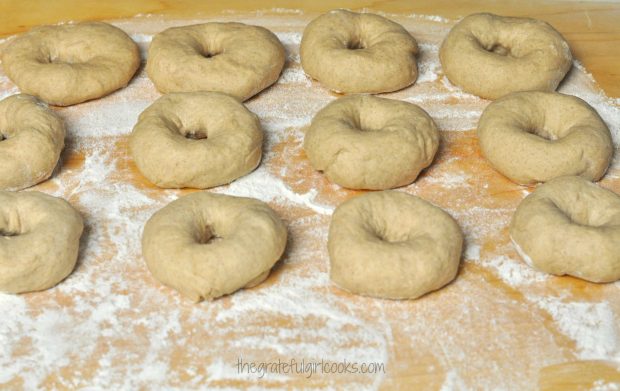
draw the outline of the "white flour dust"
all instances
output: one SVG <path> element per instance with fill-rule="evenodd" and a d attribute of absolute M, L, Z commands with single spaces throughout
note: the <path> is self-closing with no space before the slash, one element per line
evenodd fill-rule
<path fill-rule="evenodd" d="M 460 277 L 446 289 L 413 302 L 394 302 L 349 296 L 334 288 L 329 281 L 326 242 L 330 215 L 337 204 L 319 196 L 319 190 L 295 191 L 273 168 L 276 146 L 290 138 L 300 141 L 315 112 L 337 97 L 306 76 L 300 64 L 299 51 L 303 28 L 311 18 L 298 10 L 274 9 L 247 15 L 229 12 L 216 19 L 264 25 L 276 33 L 288 52 L 287 66 L 276 84 L 245 104 L 260 117 L 266 136 L 262 165 L 252 173 L 213 192 L 258 198 L 278 208 L 289 227 L 289 246 L 283 260 L 265 284 L 215 301 L 193 305 L 150 277 L 140 253 L 140 238 L 143 224 L 157 210 L 180 195 L 179 191 L 154 189 L 140 184 L 128 166 L 127 148 L 121 148 L 141 112 L 159 96 L 142 69 L 128 87 L 102 99 L 58 110 L 68 126 L 68 146 L 83 156 L 83 164 L 61 168 L 50 181 L 34 188 L 65 198 L 79 209 L 87 223 L 77 268 L 65 281 L 47 292 L 17 296 L 0 294 L 0 313 L 8 314 L 0 324 L 0 386 L 18 384 L 24 389 L 97 387 L 119 389 L 226 388 L 232 385 L 263 387 L 255 376 L 238 372 L 234 364 L 241 354 L 246 359 L 302 358 L 386 363 L 387 373 L 345 377 L 353 389 L 377 389 L 392 376 L 407 374 L 408 367 L 397 355 L 404 349 L 425 371 L 437 371 L 441 390 L 492 388 L 513 389 L 533 388 L 539 367 L 577 358 L 620 361 L 618 307 L 607 301 L 592 301 L 547 297 L 537 291 L 552 278 L 529 267 L 506 247 L 489 254 L 482 242 L 505 228 L 512 210 L 482 206 L 449 212 L 461 222 L 466 238 L 465 261 L 490 272 L 507 288 L 524 293 L 525 302 L 519 302 L 478 275 Z M 389 15 L 409 29 L 420 44 L 418 81 L 411 87 L 385 96 L 418 104 L 433 117 L 442 131 L 466 131 L 474 129 L 487 101 L 461 91 L 443 76 L 437 50 L 451 22 L 439 16 Z M 606 97 L 578 62 L 559 90 L 579 96 L 595 107 L 611 129 L 617 146 L 620 141 L 620 102 Z M 153 34 L 168 27 L 202 22 L 207 20 L 171 20 L 148 16 L 115 22 L 138 43 L 144 60 Z M 427 177 L 422 182 L 458 194 L 469 187 L 475 172 L 455 171 Z M 299 384 L 299 376 L 272 373 L 266 379 L 275 387 L 302 385 L 314 388 L 339 388 L 338 378 L 315 377 Z M 557 330 L 575 343 L 577 352 L 562 352 L 545 323 L 543 313 L 550 315 Z M 0 99 L 19 90 L 0 72 Z M 532 329 L 527 335 L 512 321 L 515 314 L 528 320 Z M 516 348 L 529 357 L 529 362 L 511 356 Z M 617 298 L 617 284 L 603 288 Z M 481 377 L 472 381 L 467 373 L 473 368 Z M 491 369 L 484 363 L 506 357 Z M 488 330 L 479 336 L 471 330 Z"/>
<path fill-rule="evenodd" d="M 532 301 L 545 310 L 552 316 L 561 331 L 576 342 L 578 351 L 578 358 L 585 360 L 595 360 L 603 358 L 620 362 L 620 342 L 618 338 L 620 331 L 619 323 L 609 303 L 605 302 L 596 303 L 580 302 L 565 302 L 556 298 L 549 298 L 531 297 Z"/>

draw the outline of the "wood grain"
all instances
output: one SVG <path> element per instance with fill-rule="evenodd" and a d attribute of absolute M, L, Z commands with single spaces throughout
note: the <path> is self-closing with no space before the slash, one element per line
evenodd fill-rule
<path fill-rule="evenodd" d="M 456 2 L 448 0 L 425 0 L 421 1 L 399 0 L 358 1 L 352 0 L 339 1 L 319 0 L 315 1 L 263 0 L 249 2 L 241 0 L 217 1 L 190 0 L 170 1 L 163 0 L 111 1 L 33 0 L 29 1 L 0 0 L 0 37 L 27 30 L 34 26 L 70 20 L 94 20 L 124 18 L 140 14 L 152 14 L 167 15 L 178 18 L 212 15 L 226 10 L 245 11 L 276 8 L 299 9 L 309 13 L 317 13 L 340 7 L 359 10 L 364 9 L 400 14 L 413 13 L 442 16 L 453 19 L 475 12 L 490 12 L 507 15 L 535 17 L 549 22 L 567 38 L 576 58 L 583 62 L 609 96 L 620 98 L 620 3 L 614 2 L 540 1 L 533 0 L 491 1 L 477 0 L 465 2 Z"/>
<path fill-rule="evenodd" d="M 609 300 L 617 314 L 619 293 L 610 286 L 593 284 L 567 277 L 553 277 L 539 287 L 514 288 L 483 263 L 464 262 L 457 280 L 444 290 L 429 295 L 417 303 L 381 303 L 347 294 L 331 286 L 323 288 L 322 294 L 351 303 L 357 315 L 371 323 L 400 317 L 404 313 L 422 313 L 439 314 L 428 323 L 447 332 L 421 346 L 410 346 L 411 341 L 402 323 L 396 322 L 389 326 L 393 337 L 389 374 L 381 386 L 385 389 L 440 389 L 449 374 L 439 366 L 441 339 L 453 335 L 464 337 L 451 328 L 470 327 L 471 333 L 467 338 L 489 344 L 472 350 L 477 353 L 452 364 L 460 368 L 476 367 L 462 380 L 474 386 L 480 378 L 494 374 L 494 364 L 504 369 L 512 365 L 538 375 L 537 384 L 543 390 L 588 389 L 598 382 L 609 383 L 620 382 L 620 372 L 616 363 L 601 361 L 576 361 L 577 348 L 546 312 L 527 301 L 526 294 L 539 294 L 585 301 Z M 620 96 L 620 23 L 620 4 L 590 2 L 586 3 L 521 1 L 499 2 L 472 1 L 462 5 L 447 1 L 343 1 L 339 2 L 259 1 L 250 4 L 242 1 L 163 1 L 143 0 L 131 2 L 114 1 L 102 2 L 40 1 L 22 2 L 1 0 L 0 6 L 0 36 L 27 30 L 36 25 L 68 20 L 114 19 L 141 14 L 160 14 L 175 18 L 192 18 L 217 14 L 224 10 L 245 11 L 278 7 L 304 10 L 308 13 L 322 12 L 334 7 L 363 8 L 397 14 L 420 13 L 454 18 L 478 11 L 537 17 L 549 21 L 568 38 L 575 53 L 610 96 Z M 515 185 L 494 171 L 482 156 L 474 131 L 461 132 L 442 132 L 442 146 L 434 163 L 408 191 L 462 215 L 460 220 L 468 230 L 495 217 L 502 222 L 484 238 L 480 253 L 487 258 L 503 255 L 518 259 L 511 245 L 504 225 L 528 189 Z M 284 138 L 272 147 L 273 157 L 263 164 L 294 192 L 301 194 L 314 189 L 318 191 L 318 200 L 336 204 L 359 193 L 336 188 L 310 167 L 295 129 L 286 129 Z M 109 179 L 114 182 L 127 182 L 155 199 L 162 193 L 139 173 L 128 154 L 126 135 L 107 139 L 115 169 Z M 65 148 L 61 172 L 70 202 L 80 205 L 80 197 L 71 193 L 72 182 L 94 152 L 85 141 Z M 277 268 L 262 289 L 281 283 L 292 273 L 326 273 L 326 264 L 297 249 L 294 241 L 291 252 L 300 258 Z M 292 237 L 311 243 L 315 252 L 322 251 L 324 244 L 311 234 L 316 225 L 325 229 L 327 217 L 314 225 L 304 222 L 312 214 L 302 208 L 286 208 L 274 205 L 294 229 Z M 68 378 L 82 385 L 97 372 L 97 361 L 84 363 L 81 374 L 70 366 L 50 375 L 43 386 L 62 388 Z M 158 287 L 140 262 L 131 263 L 124 278 L 131 279 L 134 286 Z M 148 343 L 147 330 L 135 329 L 136 341 L 116 340 L 117 349 L 139 355 Z M 171 337 L 173 370 L 181 370 L 189 362 L 206 357 L 189 355 L 180 342 Z M 74 298 L 56 293 L 52 296 L 28 296 L 34 307 L 46 305 L 73 306 Z M 291 318 L 255 318 L 252 330 L 261 330 L 268 325 L 291 329 Z M 220 337 L 199 329 L 190 341 L 206 347 L 222 342 Z M 470 180 L 454 188 L 433 180 L 455 172 L 465 174 Z M 601 184 L 620 192 L 620 172 L 615 168 Z M 329 378 L 313 382 L 314 387 L 345 386 L 347 378 Z M 532 368 L 529 364 L 537 359 L 532 353 L 554 358 L 556 364 Z M 142 98 L 155 99 L 158 94 L 150 86 L 144 91 L 135 80 L 133 87 Z M 157 302 L 139 314 L 164 312 L 164 307 Z M 221 386 L 242 387 L 253 385 L 249 382 L 222 382 Z M 17 377 L 3 385 L 14 389 L 24 387 Z M 490 214 L 468 215 L 468 211 L 479 207 L 487 208 Z M 307 387 L 306 378 L 292 380 L 287 386 Z M 191 324 L 184 316 L 194 307 L 182 303 L 182 320 Z M 54 191 L 54 183 L 49 181 L 39 186 L 39 190 Z M 243 336 L 231 326 L 227 341 Z M 22 351 L 12 352 L 18 357 L 27 358 L 29 351 L 25 345 Z M 90 263 L 104 264 L 109 254 L 105 253 Z M 511 350 L 507 350 L 495 341 L 504 336 Z M 488 324 L 498 310 L 502 324 Z M 174 297 L 174 292 L 161 287 L 162 295 Z M 479 301 L 468 314 L 463 307 L 472 307 L 472 297 Z M 142 292 L 124 292 L 135 299 L 141 297 Z M 223 307 L 230 305 L 230 297 L 216 304 Z M 117 95 L 131 96 L 131 86 Z M 69 116 L 71 108 L 58 109 L 61 114 Z M 94 356 L 107 349 L 105 340 Z M 414 86 L 416 93 L 424 92 L 423 86 Z M 226 359 L 233 362 L 233 353 L 227 353 Z M 278 387 L 278 382 L 259 385 Z M 83 272 L 84 265 L 79 265 L 76 273 Z M 314 93 L 321 88 L 313 82 Z M 184 374 L 177 385 L 183 387 Z M 303 327 L 317 326 L 304 322 Z M 103 101 L 83 105 L 95 106 Z"/>

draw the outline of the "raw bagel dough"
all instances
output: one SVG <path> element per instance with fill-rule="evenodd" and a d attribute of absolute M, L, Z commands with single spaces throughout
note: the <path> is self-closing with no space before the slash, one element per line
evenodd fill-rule
<path fill-rule="evenodd" d="M 423 169 L 431 164 L 439 144 L 439 133 L 433 121 L 425 111 L 411 103 L 365 95 L 355 95 L 341 98 L 332 102 L 316 114 L 305 136 L 304 147 L 314 169 L 324 171 L 329 180 L 347 188 L 379 190 L 398 187 L 412 183 Z"/>
<path fill-rule="evenodd" d="M 540 91 L 554 91 L 572 66 L 572 57 L 569 46 L 560 33 L 547 23 L 539 20 L 527 18 L 505 17 L 487 13 L 468 15 L 453 27 L 441 45 L 439 56 L 445 74 L 452 83 L 461 87 L 465 91 L 489 99 L 496 99 L 511 92 L 535 90 Z"/>
<path fill-rule="evenodd" d="M 226 93 L 243 101 L 248 99 L 277 81 L 286 59 L 284 47 L 272 32 L 262 27 L 233 22 L 227 23 L 212 22 L 208 23 L 171 28 L 155 35 L 149 48 L 146 71 L 158 90 L 163 93 L 173 92 L 214 91 Z"/>
<path fill-rule="evenodd" d="M 63 122 L 58 116 L 43 103 L 34 97 L 24 94 L 18 94 L 6 98 L 0 101 L 0 190 L 17 190 L 32 186 L 49 178 L 57 164 L 64 145 L 65 130 Z"/>
<path fill-rule="evenodd" d="M 286 227 L 274 211 L 265 203 L 256 199 L 214 194 L 206 192 L 197 192 L 179 198 L 154 214 L 145 225 L 142 241 L 142 250 L 149 269 L 156 279 L 195 301 L 214 298 L 231 293 L 240 289 L 257 285 L 266 279 L 272 267 L 281 256 L 286 246 L 287 236 Z"/>
<path fill-rule="evenodd" d="M 125 32 L 109 24 L 100 22 L 86 22 L 82 23 L 38 27 L 10 42 L 4 51 L 2 61 L 5 72 L 8 76 L 23 92 L 36 96 L 53 105 L 66 106 L 102 97 L 127 85 L 140 65 L 140 57 L 138 47 Z"/>
<path fill-rule="evenodd" d="M 347 93 L 377 93 L 395 91 L 406 87 L 414 83 L 417 77 L 416 55 L 418 51 L 417 42 L 404 27 L 384 17 L 368 13 L 357 13 L 344 10 L 334 10 L 316 18 L 305 27 L 300 48 L 301 62 L 305 73 L 317 80 L 331 90 Z"/>
<path fill-rule="evenodd" d="M 510 235 L 515 246 L 531 266 L 548 273 L 559 275 L 566 274 L 599 283 L 616 281 L 620 279 L 620 196 L 577 176 L 556 178 L 540 186 L 522 201 L 514 214 L 510 227 Z"/>
<path fill-rule="evenodd" d="M 170 188 L 192 187 L 197 188 L 208 188 L 228 183 L 252 171 L 261 160 L 263 135 L 258 118 L 235 99 L 227 95 L 214 92 L 190 92 L 186 93 L 173 93 L 160 97 L 140 115 L 129 140 L 130 152 L 137 166 L 144 176 L 159 187 Z"/>
<path fill-rule="evenodd" d="M 363 295 L 394 299 L 413 299 L 442 287 L 455 278 L 461 257 L 463 237 L 459 227 L 452 217 L 441 209 L 417 197 L 397 191 L 381 191 L 368 193 L 351 199 L 338 206 L 333 214 L 329 230 L 328 247 L 331 263 L 331 279 L 339 286 L 351 292 Z"/>
<path fill-rule="evenodd" d="M 53 287 L 70 274 L 76 264 L 80 239 L 83 229 L 83 222 L 79 213 L 65 200 L 34 191 L 22 192 L 10 192 L 0 191 L 0 291 L 10 293 L 18 293 L 44 290 Z"/>
<path fill-rule="evenodd" d="M 544 182 L 556 177 L 568 175 L 578 175 L 591 180 L 598 180 L 603 176 L 610 163 L 613 152 L 613 145 L 609 129 L 594 109 L 584 101 L 576 97 L 557 93 L 535 92 L 520 92 L 508 95 L 488 105 L 480 119 L 478 127 L 479 142 L 484 155 L 498 171 L 516 183 L 527 184 Z"/>

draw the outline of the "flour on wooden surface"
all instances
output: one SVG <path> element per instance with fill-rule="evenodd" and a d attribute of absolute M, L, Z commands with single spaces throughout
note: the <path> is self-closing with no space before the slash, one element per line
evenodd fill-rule
<path fill-rule="evenodd" d="M 261 387 L 255 377 L 238 373 L 234 365 L 239 356 L 256 359 L 285 357 L 383 362 L 387 365 L 387 374 L 346 378 L 355 389 L 377 389 L 389 374 L 401 372 L 407 363 L 394 359 L 394 352 L 406 345 L 412 347 L 413 360 L 434 359 L 427 367 L 429 373 L 439 370 L 442 390 L 488 388 L 521 389 L 535 386 L 534 369 L 566 360 L 571 355 L 556 348 L 555 335 L 547 330 L 545 314 L 549 313 L 558 331 L 575 342 L 579 359 L 620 360 L 617 308 L 607 301 L 574 301 L 541 296 L 536 290 L 553 279 L 528 267 L 508 246 L 502 249 L 507 255 L 489 255 L 482 242 L 485 237 L 504 229 L 513 210 L 482 206 L 449 212 L 460 222 L 466 238 L 464 261 L 486 270 L 505 286 L 499 289 L 483 276 L 459 278 L 444 290 L 412 302 L 394 302 L 351 296 L 333 288 L 329 280 L 326 244 L 330 216 L 336 204 L 322 198 L 319 189 L 296 190 L 283 180 L 284 167 L 274 171 L 275 148 L 290 138 L 299 143 L 314 114 L 337 97 L 303 74 L 298 52 L 304 26 L 312 18 L 297 10 L 273 9 L 250 15 L 228 12 L 218 19 L 263 25 L 276 33 L 288 52 L 288 62 L 279 82 L 245 104 L 259 116 L 266 135 L 263 163 L 256 171 L 214 192 L 259 198 L 274 205 L 284 216 L 289 228 L 289 243 L 285 258 L 264 285 L 217 300 L 194 305 L 152 279 L 140 254 L 140 235 L 145 222 L 154 212 L 179 196 L 180 191 L 155 189 L 135 184 L 127 165 L 126 149 L 114 146 L 130 133 L 140 112 L 160 96 L 142 69 L 128 87 L 102 99 L 57 110 L 67 123 L 69 147 L 85 155 L 81 167 L 63 167 L 51 180 L 35 188 L 68 199 L 84 215 L 86 223 L 77 269 L 58 286 L 46 292 L 17 296 L 0 294 L 0 314 L 6 314 L 0 324 L 0 385 L 16 380 L 28 390 L 51 384 L 56 388 L 100 387 L 117 389 L 226 387 L 227 382 L 240 380 Z M 438 56 L 440 41 L 450 27 L 449 20 L 434 16 L 392 16 L 411 31 L 420 44 L 418 81 L 410 88 L 383 96 L 419 104 L 433 117 L 442 131 L 465 131 L 474 129 L 487 101 L 461 91 L 442 74 Z M 611 128 L 616 144 L 620 141 L 620 102 L 604 97 L 580 63 L 576 64 L 559 91 L 578 95 L 594 106 Z M 115 22 L 138 43 L 144 57 L 153 34 L 165 28 L 208 20 L 168 20 L 151 16 Z M 471 177 L 463 171 L 423 177 L 420 181 L 456 193 L 466 188 Z M 272 386 L 284 387 L 299 377 L 273 373 L 266 378 Z M 484 362 L 495 359 L 494 351 L 508 358 L 501 376 Z M 18 89 L 0 73 L 0 98 L 16 93 Z M 532 329 L 527 336 L 512 322 L 515 313 L 530 320 Z M 500 289 L 527 292 L 525 302 L 517 301 Z M 315 388 L 339 384 L 316 376 Z M 481 374 L 477 383 L 466 383 L 470 369 Z M 512 354 L 517 347 L 528 357 L 524 362 Z M 484 329 L 493 334 L 478 336 L 470 330 Z M 340 191 L 336 185 L 326 191 Z"/>
<path fill-rule="evenodd" d="M 575 341 L 577 346 L 579 359 L 588 360 L 596 360 L 604 358 L 620 362 L 620 342 L 618 338 L 620 331 L 620 321 L 607 302 L 592 303 L 586 302 L 566 302 L 557 298 L 551 298 L 531 297 L 530 299 L 539 306 L 547 311 L 553 318 L 561 331 Z"/>

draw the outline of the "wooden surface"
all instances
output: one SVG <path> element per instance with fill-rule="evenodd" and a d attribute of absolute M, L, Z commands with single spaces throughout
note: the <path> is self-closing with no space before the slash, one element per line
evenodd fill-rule
<path fill-rule="evenodd" d="M 280 8 L 301 9 L 307 12 L 322 12 L 339 7 L 355 9 L 366 9 L 391 13 L 412 13 L 442 16 L 453 19 L 475 12 L 483 11 L 515 16 L 535 17 L 549 22 L 567 38 L 576 57 L 583 62 L 609 96 L 620 98 L 620 4 L 612 2 L 544 1 L 531 0 L 495 1 L 475 1 L 427 0 L 421 1 L 399 0 L 360 1 L 352 0 L 343 1 L 313 0 L 309 1 L 265 0 L 254 1 L 234 0 L 186 0 L 174 1 L 170 0 L 102 1 L 92 0 L 82 1 L 60 0 L 55 1 L 39 0 L 26 1 L 0 0 L 0 36 L 24 31 L 35 25 L 71 20 L 112 19 L 129 17 L 139 14 L 157 14 L 175 17 L 196 17 L 212 15 L 226 10 L 247 11 L 262 9 Z"/>
<path fill-rule="evenodd" d="M 457 280 L 442 290 L 412 302 L 379 301 L 350 295 L 324 282 L 310 288 L 314 293 L 295 298 L 312 311 L 317 304 L 314 299 L 324 299 L 344 316 L 357 318 L 361 322 L 344 326 L 354 334 L 367 327 L 390 335 L 387 350 L 388 372 L 375 388 L 392 389 L 437 389 L 448 383 L 450 371 L 457 369 L 461 380 L 470 389 L 493 388 L 483 379 L 507 378 L 516 383 L 525 375 L 542 390 L 587 389 L 598 383 L 620 382 L 618 362 L 580 359 L 577 344 L 532 297 L 578 303 L 608 302 L 618 320 L 620 297 L 617 284 L 598 285 L 567 277 L 554 277 L 523 285 L 510 283 L 491 261 L 508 257 L 510 267 L 523 268 L 508 239 L 506 225 L 515 207 L 531 189 L 517 186 L 496 173 L 481 155 L 473 129 L 454 132 L 449 117 L 443 121 L 442 144 L 435 163 L 406 191 L 430 200 L 456 215 L 465 232 L 469 246 L 478 243 L 478 259 L 467 250 Z M 195 371 L 208 379 L 214 369 L 206 364 L 216 355 L 234 362 L 233 340 L 247 338 L 248 329 L 266 340 L 282 338 L 278 330 L 332 330 L 323 326 L 320 312 L 298 323 L 294 316 L 278 313 L 241 314 L 241 321 L 216 322 L 217 311 L 225 312 L 246 300 L 260 304 L 252 295 L 277 295 L 280 291 L 293 292 L 300 280 L 289 280 L 289 275 L 312 276 L 327 274 L 324 234 L 330 219 L 305 208 L 272 202 L 272 206 L 285 218 L 293 238 L 283 262 L 261 286 L 211 303 L 196 305 L 179 300 L 174 292 L 155 283 L 137 253 L 128 252 L 130 263 L 106 262 L 121 251 L 109 243 L 102 251 L 82 261 L 69 280 L 49 292 L 24 296 L 35 313 L 46 308 L 62 308 L 66 316 L 72 316 L 78 299 L 90 303 L 87 295 L 74 297 L 69 287 L 84 273 L 94 280 L 114 271 L 130 284 L 115 288 L 115 297 L 128 296 L 133 307 L 114 314 L 133 338 L 116 338 L 114 324 L 101 323 L 113 337 L 98 339 L 92 359 L 76 362 L 80 369 L 67 365 L 51 371 L 40 385 L 47 388 L 70 388 L 90 385 L 102 372 L 100 358 L 117 351 L 113 368 L 151 366 L 147 358 L 149 338 L 167 338 L 170 342 L 168 371 L 178 377 L 168 383 L 144 382 L 141 386 L 190 388 L 191 373 L 184 368 L 204 359 Z M 376 2 L 340 2 L 337 6 L 370 9 L 399 14 L 420 13 L 454 18 L 477 10 L 537 17 L 549 21 L 568 38 L 574 52 L 610 96 L 620 96 L 620 22 L 620 5 L 607 3 L 533 2 L 473 2 L 456 6 L 446 1 L 380 1 Z M 59 174 L 36 189 L 64 196 L 86 216 L 90 242 L 97 238 L 98 225 L 112 224 L 114 231 L 136 226 L 114 224 L 114 218 L 89 209 L 88 191 L 101 193 L 106 183 L 132 185 L 117 191 L 136 190 L 157 202 L 145 208 L 150 213 L 170 200 L 170 194 L 154 187 L 140 175 L 128 155 L 126 135 L 104 138 L 76 137 L 68 142 Z M 304 17 L 336 6 L 333 2 L 246 2 L 236 1 L 36 2 L 0 1 L 0 35 L 11 35 L 34 25 L 69 20 L 127 18 L 139 13 L 163 14 L 170 18 L 196 18 L 217 15 L 223 10 L 247 11 L 277 7 L 307 10 Z M 331 207 L 359 193 L 335 188 L 311 168 L 301 148 L 303 125 L 287 127 L 270 145 L 262 166 L 297 195 L 317 191 L 316 201 Z M 277 85 L 248 103 L 250 110 L 278 109 L 287 105 L 287 95 L 308 103 L 300 108 L 319 106 L 332 97 L 315 82 L 310 87 L 292 84 Z M 111 102 L 154 100 L 159 96 L 142 73 L 127 89 L 104 99 L 58 111 L 78 135 L 81 118 Z M 421 83 L 389 96 L 398 99 L 456 94 L 432 103 L 419 103 L 427 110 L 446 106 L 477 111 L 487 103 L 459 96 L 442 84 L 442 75 L 436 81 Z M 299 376 L 286 383 L 223 379 L 208 383 L 211 387 L 341 387 L 352 382 L 360 386 L 375 380 L 333 376 L 308 380 Z M 160 336 L 139 319 L 159 319 L 156 315 L 169 313 L 177 305 L 182 329 Z M 101 157 L 113 170 L 100 182 L 82 183 L 92 166 L 93 156 Z M 414 32 L 417 39 L 436 44 L 447 26 L 424 25 Z M 305 344 L 339 341 L 323 334 L 315 341 L 307 334 L 297 334 L 287 342 L 302 349 Z M 132 33 L 154 33 L 151 21 L 121 22 L 121 27 Z M 620 193 L 620 170 L 616 164 L 601 184 Z M 13 352 L 15 360 L 30 360 L 33 347 L 24 342 L 23 348 Z M 16 375 L 3 384 L 9 388 L 25 388 L 23 377 Z M 229 331 L 200 330 L 205 320 Z M 246 345 L 251 357 L 265 359 L 261 352 Z M 361 337 L 344 343 L 362 346 L 366 341 Z M 121 376 L 131 377 L 136 371 L 119 369 Z M 455 184 L 449 180 L 454 173 L 465 179 Z M 200 347 L 204 351 L 189 353 L 189 345 Z M 76 360 L 77 353 L 69 349 L 66 355 Z M 494 380 L 505 389 L 511 382 Z M 102 235 L 112 242 L 113 232 Z M 139 364 L 123 359 L 125 353 Z M 7 82 L 0 91 L 14 88 Z M 461 349 L 462 355 L 444 349 Z M 92 299 L 93 309 L 102 304 Z M 138 223 L 144 214 L 135 214 Z"/>

